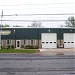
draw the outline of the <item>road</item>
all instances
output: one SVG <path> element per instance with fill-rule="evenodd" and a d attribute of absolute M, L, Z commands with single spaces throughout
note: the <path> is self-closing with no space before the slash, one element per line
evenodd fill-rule
<path fill-rule="evenodd" d="M 75 71 L 74 73 L 75 68 L 74 63 L 75 65 L 75 59 L 74 61 L 75 57 L 74 55 L 62 55 L 48 56 L 41 55 L 35 54 L 28 54 L 30 55 L 26 54 L 0 54 L 0 75 L 75 75 Z"/>

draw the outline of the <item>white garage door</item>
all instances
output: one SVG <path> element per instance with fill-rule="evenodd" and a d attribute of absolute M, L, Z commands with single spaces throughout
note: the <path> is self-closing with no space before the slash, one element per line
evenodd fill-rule
<path fill-rule="evenodd" d="M 57 34 L 55 33 L 42 33 L 41 36 L 42 44 L 42 48 L 57 48 Z"/>
<path fill-rule="evenodd" d="M 75 33 L 64 33 L 64 48 L 74 48 L 75 46 Z"/>

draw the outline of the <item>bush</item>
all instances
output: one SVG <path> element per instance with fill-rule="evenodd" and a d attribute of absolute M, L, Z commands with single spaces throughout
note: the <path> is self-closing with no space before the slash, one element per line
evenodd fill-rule
<path fill-rule="evenodd" d="M 1 46 L 0 49 L 3 49 L 3 46 Z"/>
<path fill-rule="evenodd" d="M 12 47 L 9 45 L 8 44 L 7 49 L 10 49 Z"/>
<path fill-rule="evenodd" d="M 28 49 L 34 49 L 34 46 L 28 45 L 26 45 L 25 48 Z"/>
<path fill-rule="evenodd" d="M 1 46 L 1 49 L 7 49 L 9 47 L 3 46 Z"/>
<path fill-rule="evenodd" d="M 11 45 L 9 45 L 8 44 L 7 49 L 11 49 L 9 48 L 14 49 L 14 45 L 9 46 Z"/>
<path fill-rule="evenodd" d="M 14 44 L 13 46 L 12 44 L 10 48 L 14 49 Z"/>

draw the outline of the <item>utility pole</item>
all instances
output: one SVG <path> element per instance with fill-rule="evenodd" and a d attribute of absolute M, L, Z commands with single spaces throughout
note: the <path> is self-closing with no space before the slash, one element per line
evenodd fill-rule
<path fill-rule="evenodd" d="M 3 11 L 2 9 L 1 16 L 1 21 L 0 32 L 0 50 L 1 48 L 1 41 L 2 29 L 2 21 L 3 15 Z"/>

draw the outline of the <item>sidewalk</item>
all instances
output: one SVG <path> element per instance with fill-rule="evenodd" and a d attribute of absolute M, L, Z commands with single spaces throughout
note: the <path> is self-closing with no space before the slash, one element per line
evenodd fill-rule
<path fill-rule="evenodd" d="M 56 49 L 38 49 L 40 50 L 40 54 L 43 55 L 49 55 L 47 56 L 52 55 L 75 55 L 75 48 L 71 48 L 67 49 L 63 48 L 58 48 Z"/>

